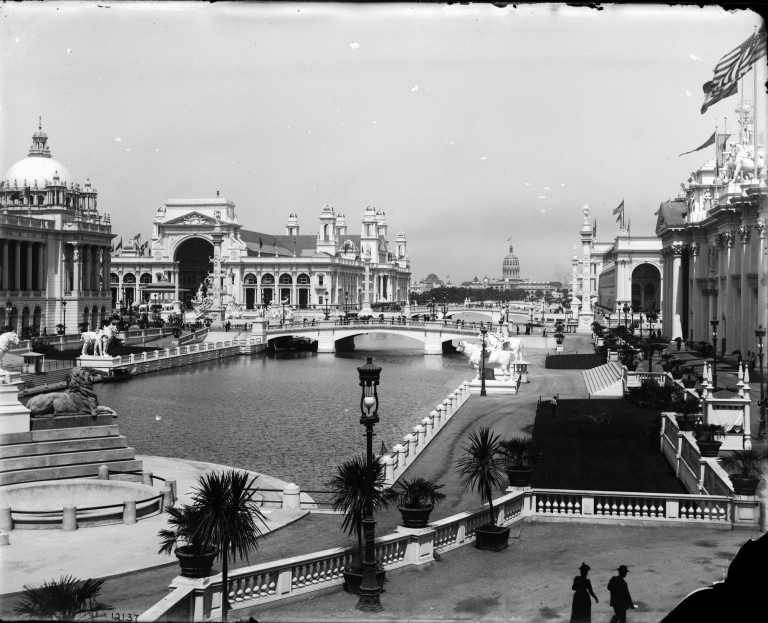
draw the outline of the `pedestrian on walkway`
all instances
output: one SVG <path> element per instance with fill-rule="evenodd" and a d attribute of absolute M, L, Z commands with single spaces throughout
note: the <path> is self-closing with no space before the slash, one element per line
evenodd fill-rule
<path fill-rule="evenodd" d="M 611 578 L 607 586 L 611 596 L 610 604 L 614 609 L 615 614 L 611 619 L 611 623 L 626 623 L 626 610 L 635 608 L 634 602 L 632 601 L 625 578 L 628 572 L 627 565 L 620 565 L 617 569 L 618 575 Z"/>
<path fill-rule="evenodd" d="M 520 330 L 519 325 L 516 325 L 516 335 L 519 335 L 520 334 Z"/>
<path fill-rule="evenodd" d="M 674 340 L 676 343 L 676 350 L 678 351 L 682 350 L 681 349 L 682 338 L 678 336 Z"/>
<path fill-rule="evenodd" d="M 587 577 L 590 567 L 584 561 L 579 568 L 580 575 L 575 577 L 573 582 L 572 589 L 574 593 L 572 605 L 571 623 L 591 623 L 591 603 L 590 596 L 595 599 L 596 604 L 600 602 L 593 591 L 591 582 Z"/>
<path fill-rule="evenodd" d="M 557 396 L 553 396 L 550 402 L 551 412 L 552 417 L 555 417 L 558 404 Z"/>

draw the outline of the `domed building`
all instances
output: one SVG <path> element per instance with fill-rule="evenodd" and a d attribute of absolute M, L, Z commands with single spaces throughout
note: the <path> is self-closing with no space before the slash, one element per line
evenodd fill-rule
<path fill-rule="evenodd" d="M 40 124 L 33 136 L 28 155 L 11 166 L 0 180 L 0 257 L 2 261 L 0 272 L 0 296 L 5 303 L 0 309 L 0 327 L 15 329 L 22 339 L 44 333 L 55 334 L 59 324 L 70 334 L 99 326 L 111 313 L 111 300 L 108 287 L 110 270 L 111 227 L 108 215 L 101 216 L 97 210 L 97 192 L 87 180 L 81 187 L 66 166 L 52 157 L 47 136 Z"/>
<path fill-rule="evenodd" d="M 502 271 L 502 279 L 506 281 L 515 282 L 522 281 L 520 274 L 520 267 L 518 258 L 513 251 L 513 245 L 509 245 L 509 254 L 504 257 Z"/>

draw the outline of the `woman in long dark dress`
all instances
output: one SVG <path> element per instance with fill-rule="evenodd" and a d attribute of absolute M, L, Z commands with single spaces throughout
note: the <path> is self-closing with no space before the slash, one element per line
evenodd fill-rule
<path fill-rule="evenodd" d="M 598 603 L 599 601 L 593 591 L 591 582 L 587 577 L 590 568 L 585 562 L 579 567 L 580 575 L 575 577 L 573 582 L 572 589 L 574 593 L 570 623 L 591 623 L 591 603 L 590 596 Z"/>

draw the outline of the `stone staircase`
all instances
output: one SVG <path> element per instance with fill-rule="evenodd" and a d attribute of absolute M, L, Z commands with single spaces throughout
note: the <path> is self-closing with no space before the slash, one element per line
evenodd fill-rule
<path fill-rule="evenodd" d="M 583 371 L 583 374 L 588 393 L 592 397 L 598 398 L 607 397 L 623 397 L 622 366 L 616 362 L 609 362 L 607 364 Z"/>
<path fill-rule="evenodd" d="M 117 424 L 111 424 L 112 416 L 72 416 L 72 428 L 50 428 L 19 433 L 0 434 L 0 486 L 37 481 L 97 476 L 99 466 L 105 464 L 113 471 L 142 471 L 142 461 L 135 459 L 135 449 L 128 446 L 125 437 L 120 435 Z M 67 416 L 39 421 L 53 423 L 57 420 L 63 420 Z M 80 418 L 91 421 L 93 425 L 81 425 Z"/>

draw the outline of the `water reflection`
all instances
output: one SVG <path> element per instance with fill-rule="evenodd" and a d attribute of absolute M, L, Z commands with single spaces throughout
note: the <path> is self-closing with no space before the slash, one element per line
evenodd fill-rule
<path fill-rule="evenodd" d="M 120 432 L 138 452 L 226 464 L 258 471 L 301 484 L 303 489 L 322 488 L 330 469 L 343 459 L 363 450 L 363 428 L 359 423 L 359 391 L 357 369 L 369 355 L 382 367 L 380 394 L 380 422 L 376 428 L 376 449 L 382 440 L 390 448 L 458 385 L 472 376 L 463 355 L 424 356 L 421 342 L 397 336 L 372 335 L 356 337 L 356 351 L 330 355 L 290 352 L 234 358 L 141 376 L 124 384 L 96 385 L 100 402 L 118 411 Z"/>

